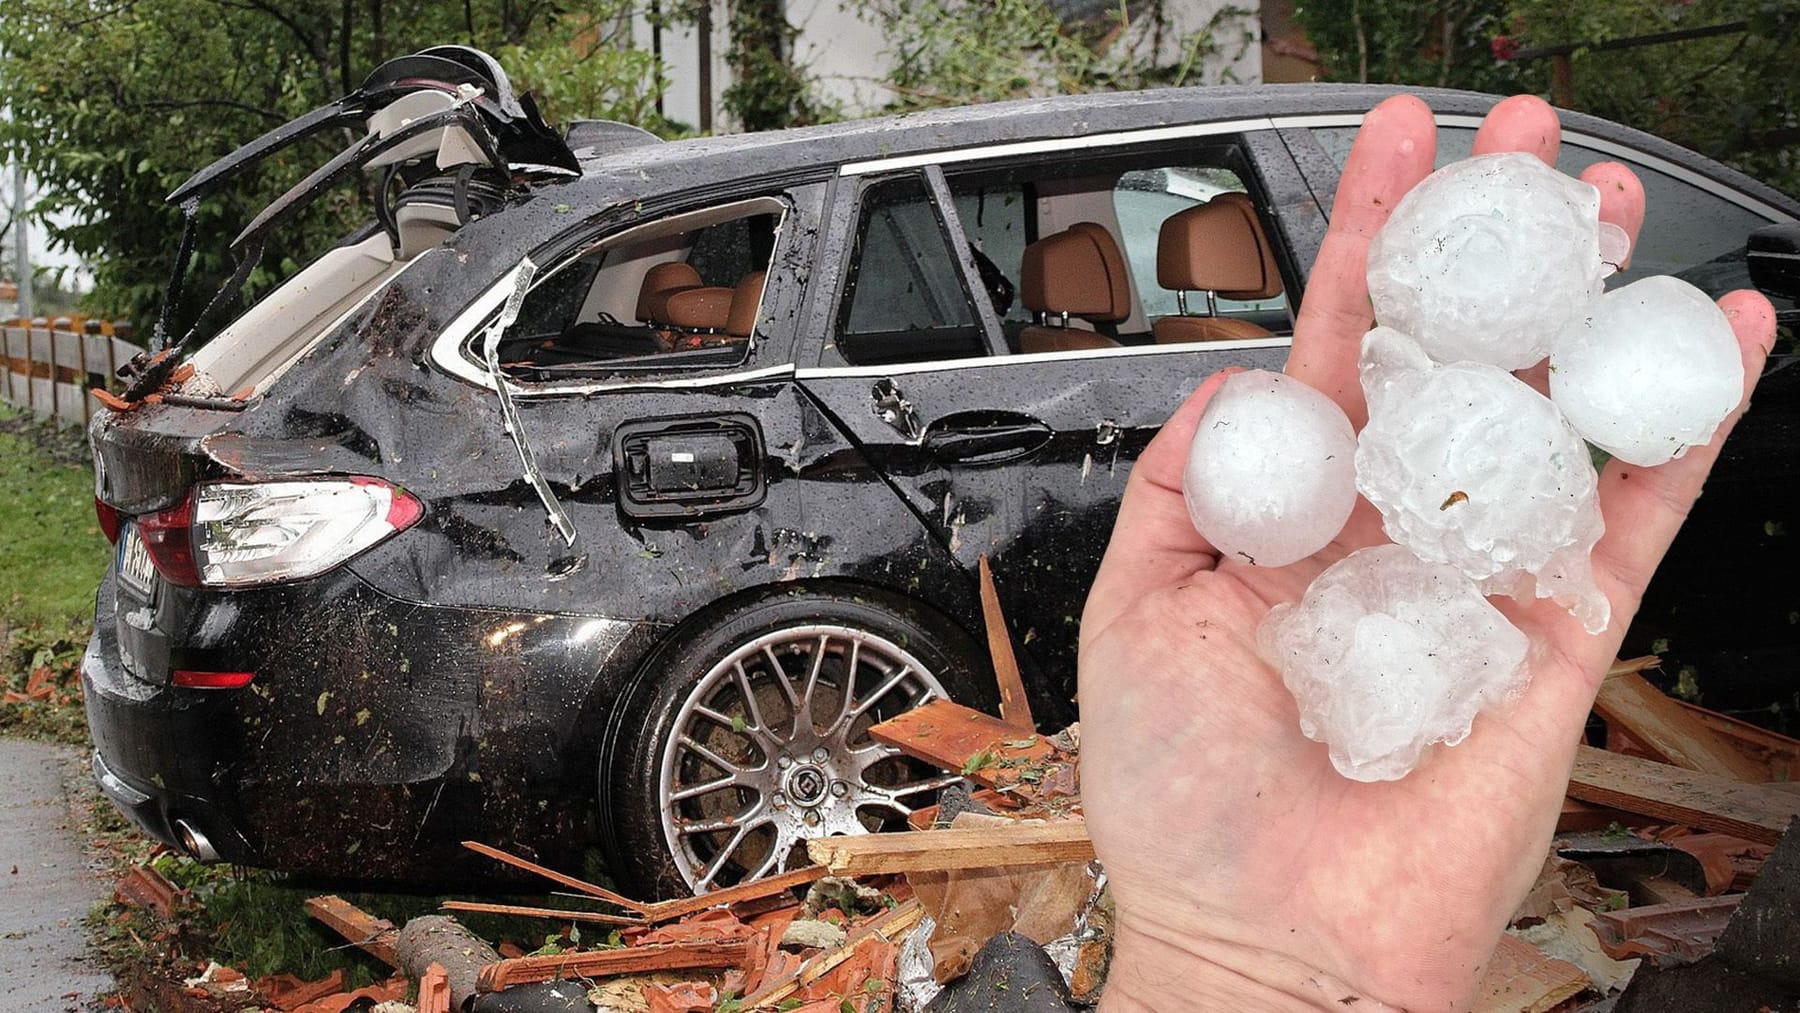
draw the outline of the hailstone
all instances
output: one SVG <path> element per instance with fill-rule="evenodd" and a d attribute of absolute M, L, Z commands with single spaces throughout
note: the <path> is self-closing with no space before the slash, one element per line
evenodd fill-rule
<path fill-rule="evenodd" d="M 1457 744 L 1468 735 L 1476 713 L 1515 697 L 1528 681 L 1527 638 L 1490 604 L 1461 572 L 1447 565 L 1422 561 L 1402 546 L 1389 544 L 1362 549 L 1335 563 L 1314 580 L 1299 603 L 1275 606 L 1258 630 L 1258 646 L 1265 659 L 1278 670 L 1299 706 L 1301 729 L 1308 738 L 1328 744 L 1331 762 L 1343 776 L 1360 781 L 1397 780 L 1412 770 L 1431 743 Z"/>
<path fill-rule="evenodd" d="M 1656 466 L 1681 455 L 1691 446 L 1708 444 L 1721 421 L 1742 399 L 1744 375 L 1740 351 L 1729 322 L 1717 305 L 1696 287 L 1670 276 L 1652 276 L 1603 295 L 1584 317 L 1558 335 L 1551 354 L 1550 395 L 1576 430 L 1590 442 L 1623 461 L 1640 466 Z"/>
<path fill-rule="evenodd" d="M 1366 274 L 1376 320 L 1412 336 L 1436 362 L 1477 361 L 1508 370 L 1533 366 L 1548 356 L 1552 338 L 1601 292 L 1603 269 L 1598 190 L 1558 172 L 1530 154 L 1511 152 L 1476 156 L 1438 169 L 1400 200 L 1370 247 Z"/>
<path fill-rule="evenodd" d="M 1365 335 L 1360 365 L 1370 421 L 1359 437 L 1355 459 L 1357 489 L 1380 511 L 1387 535 L 1428 562 L 1447 563 L 1479 583 L 1484 592 L 1521 598 L 1548 597 L 1571 610 L 1591 633 L 1606 629 L 1610 605 L 1595 583 L 1588 554 L 1603 531 L 1596 477 L 1586 446 L 1554 404 L 1505 370 L 1477 363 L 1433 364 L 1416 342 L 1391 328 L 1379 327 Z"/>
<path fill-rule="evenodd" d="M 1282 566 L 1301 560 L 1327 545 L 1343 527 L 1356 500 L 1354 468 L 1355 437 L 1347 417 L 1335 402 L 1306 384 L 1279 373 L 1257 370 L 1231 375 L 1214 394 L 1201 417 L 1184 473 L 1184 495 L 1192 523 L 1222 555 L 1264 566 Z"/>

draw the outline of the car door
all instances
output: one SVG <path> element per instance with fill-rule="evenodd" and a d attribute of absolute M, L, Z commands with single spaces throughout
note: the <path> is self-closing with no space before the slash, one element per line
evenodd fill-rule
<path fill-rule="evenodd" d="M 1290 236 L 1302 236 L 1308 263 L 1323 223 L 1283 146 L 1268 132 L 1224 135 L 1197 124 L 1182 143 L 1138 149 L 1128 142 L 1084 151 L 1093 168 L 1071 176 L 1067 151 L 1046 152 L 1024 145 L 950 155 L 925 165 L 906 158 L 844 167 L 828 218 L 849 231 L 835 243 L 842 255 L 821 262 L 808 295 L 805 328 L 824 337 L 796 373 L 801 389 L 868 455 L 898 498 L 929 527 L 970 575 L 985 554 L 993 566 L 1000 598 L 1027 665 L 1038 668 L 1044 703 L 1065 704 L 1074 694 L 1076 640 L 1086 592 L 1103 554 L 1131 465 L 1168 416 L 1205 376 L 1229 364 L 1280 369 L 1288 341 L 1286 335 L 1199 344 L 1155 344 L 1137 292 L 1153 282 L 1134 276 L 1131 313 L 1114 327 L 1118 343 L 1088 350 L 1018 353 L 1020 330 L 1034 323 L 1016 305 L 1024 248 L 1081 220 L 1098 220 L 1115 235 L 1141 212 L 1095 182 L 1182 162 L 1195 144 L 1226 153 L 1257 199 L 1265 230 L 1282 248 L 1280 260 L 1291 266 Z M 1286 294 L 1297 297 L 1300 279 L 1286 266 Z M 1039 180 L 1015 192 L 1004 185 L 1008 179 Z M 1268 315 L 1268 303 L 1244 304 L 1244 312 Z M 1144 236 L 1127 234 L 1124 247 L 1141 246 Z"/>

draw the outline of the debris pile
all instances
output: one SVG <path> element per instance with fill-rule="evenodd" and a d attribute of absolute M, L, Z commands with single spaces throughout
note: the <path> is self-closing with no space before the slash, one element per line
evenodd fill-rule
<path fill-rule="evenodd" d="M 156 1000 L 161 1009 L 501 1013 L 744 1013 L 755 1010 L 812 1013 L 1058 1013 L 1099 1003 L 1111 957 L 1114 907 L 1083 822 L 1078 776 L 1079 725 L 1050 736 L 1037 733 L 1005 635 L 991 639 L 1002 704 L 1000 718 L 941 699 L 873 726 L 871 736 L 913 757 L 965 775 L 931 808 L 913 813 L 911 831 L 810 841 L 808 866 L 687 898 L 646 903 L 475 841 L 467 848 L 580 894 L 588 911 L 447 899 L 443 911 L 395 925 L 332 895 L 306 901 L 310 916 L 394 971 L 376 987 L 347 991 L 342 975 L 308 982 L 282 975 L 253 980 L 216 964 Z M 1800 833 L 1782 835 L 1800 811 L 1800 742 L 1664 697 L 1640 675 L 1656 658 L 1616 664 L 1595 705 L 1605 728 L 1605 748 L 1582 747 L 1550 854 L 1487 968 L 1475 1009 L 1483 1013 L 1800 1008 Z M 456 914 L 507 915 L 562 924 L 565 943 L 528 954 L 510 939 L 489 942 L 455 919 Z M 120 899 L 167 916 L 194 901 L 147 869 L 120 882 Z"/>

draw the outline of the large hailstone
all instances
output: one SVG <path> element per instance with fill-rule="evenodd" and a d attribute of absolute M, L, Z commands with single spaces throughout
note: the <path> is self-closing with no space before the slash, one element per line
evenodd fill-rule
<path fill-rule="evenodd" d="M 1371 245 L 1366 275 L 1377 321 L 1411 335 L 1436 362 L 1474 361 L 1510 370 L 1533 366 L 1548 356 L 1552 339 L 1601 292 L 1603 271 L 1597 189 L 1558 172 L 1530 154 L 1511 152 L 1477 156 L 1434 171 L 1400 201 Z"/>
<path fill-rule="evenodd" d="M 1742 398 L 1744 376 L 1740 351 L 1729 321 L 1715 303 L 1696 287 L 1670 276 L 1652 276 L 1603 295 L 1584 316 L 1557 336 L 1551 353 L 1550 396 L 1582 437 L 1621 460 L 1640 466 L 1656 466 L 1682 455 L 1689 447 L 1709 443 L 1720 423 Z"/>
<path fill-rule="evenodd" d="M 1355 458 L 1358 490 L 1380 511 L 1387 535 L 1429 562 L 1447 563 L 1479 583 L 1484 592 L 1521 598 L 1549 597 L 1570 610 L 1592 634 L 1606 629 L 1611 608 L 1591 575 L 1590 550 L 1603 532 L 1596 478 L 1586 446 L 1552 403 L 1505 370 L 1476 363 L 1434 364 L 1413 340 L 1389 328 L 1378 327 L 1365 335 L 1360 366 L 1371 419 L 1359 437 Z"/>
<path fill-rule="evenodd" d="M 1256 370 L 1233 375 L 1215 392 L 1201 418 L 1184 472 L 1184 495 L 1192 523 L 1222 555 L 1265 566 L 1283 566 L 1305 558 L 1327 545 L 1340 532 L 1355 502 L 1355 437 L 1345 413 L 1330 399 L 1305 383 L 1275 372 Z"/>
<path fill-rule="evenodd" d="M 1528 680 L 1527 638 L 1483 598 L 1469 579 L 1450 566 L 1422 561 L 1402 546 L 1387 544 L 1358 550 L 1327 569 L 1310 585 L 1299 604 L 1274 607 L 1258 631 L 1259 650 L 1278 671 L 1298 704 L 1302 733 L 1329 746 L 1331 762 L 1343 776 L 1360 781 L 1397 780 L 1411 771 L 1431 743 L 1457 744 L 1467 736 L 1476 713 L 1517 696 Z"/>

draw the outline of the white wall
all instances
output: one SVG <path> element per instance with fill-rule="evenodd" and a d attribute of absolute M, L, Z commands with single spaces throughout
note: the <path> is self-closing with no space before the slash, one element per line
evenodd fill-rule
<path fill-rule="evenodd" d="M 893 97 L 882 83 L 892 62 L 881 29 L 844 0 L 787 0 L 787 20 L 799 30 L 795 43 L 795 60 L 816 83 L 825 98 L 851 117 L 880 110 Z M 698 39 L 693 27 L 662 30 L 662 52 L 672 80 L 664 95 L 664 115 L 697 128 L 702 124 Z M 1258 19 L 1254 13 L 1225 23 L 1219 35 L 1221 52 L 1196 67 L 1187 84 L 1256 83 L 1262 79 Z M 1171 21 L 1158 48 L 1148 31 L 1133 25 L 1123 42 L 1142 55 L 1166 63 L 1180 58 L 1180 38 L 1207 25 L 1219 9 L 1234 5 L 1228 0 L 1169 0 L 1166 9 Z M 713 0 L 711 107 L 715 132 L 734 129 L 720 99 L 730 83 L 726 57 L 729 45 L 724 29 L 728 19 L 727 0 Z M 646 16 L 634 17 L 634 42 L 643 49 L 651 49 L 651 33 Z"/>

